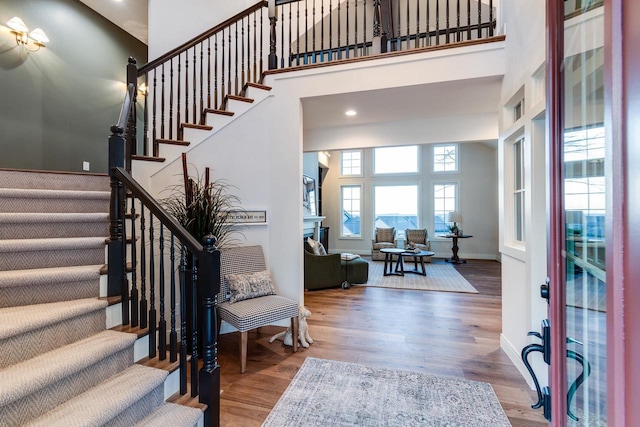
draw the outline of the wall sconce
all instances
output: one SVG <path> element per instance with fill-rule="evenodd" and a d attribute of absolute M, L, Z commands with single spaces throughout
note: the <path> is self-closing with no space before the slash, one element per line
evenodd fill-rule
<path fill-rule="evenodd" d="M 30 51 L 36 51 L 45 46 L 50 40 L 41 28 L 37 28 L 29 33 L 29 29 L 28 28 L 22 19 L 16 16 L 7 22 L 7 26 L 10 28 L 12 33 L 15 34 L 16 40 L 16 45 L 21 46 Z M 32 50 L 27 47 L 30 39 L 37 48 Z"/>

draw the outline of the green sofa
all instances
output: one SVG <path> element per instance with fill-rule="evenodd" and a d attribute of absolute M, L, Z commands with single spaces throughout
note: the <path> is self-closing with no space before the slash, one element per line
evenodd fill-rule
<path fill-rule="evenodd" d="M 357 284 L 366 283 L 368 279 L 368 262 L 362 258 L 358 258 L 348 261 L 341 260 L 341 254 L 316 255 L 306 248 L 308 247 L 305 243 L 304 258 L 304 289 L 311 290 L 340 287 L 346 277 L 350 284 Z"/>

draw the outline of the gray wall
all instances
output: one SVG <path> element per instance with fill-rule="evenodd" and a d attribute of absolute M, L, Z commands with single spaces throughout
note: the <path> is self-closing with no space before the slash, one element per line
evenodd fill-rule
<path fill-rule="evenodd" d="M 110 126 L 116 122 L 124 95 L 127 58 L 134 55 L 140 65 L 146 63 L 147 49 L 145 45 L 77 0 L 2 0 L 0 11 L 0 143 L 2 147 L 0 167 L 68 171 L 82 171 L 82 161 L 90 161 L 91 172 L 107 172 L 107 141 Z M 14 16 L 20 16 L 30 30 L 41 27 L 51 40 L 46 47 L 36 52 L 28 52 L 21 47 L 16 46 L 15 39 L 4 24 Z"/>

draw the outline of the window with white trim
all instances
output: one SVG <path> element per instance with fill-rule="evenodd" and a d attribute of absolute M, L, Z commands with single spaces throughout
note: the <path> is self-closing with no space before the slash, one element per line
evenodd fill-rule
<path fill-rule="evenodd" d="M 341 176 L 362 176 L 362 150 L 350 150 L 346 151 L 341 151 Z"/>
<path fill-rule="evenodd" d="M 361 228 L 362 196 L 362 185 L 345 185 L 341 187 L 341 210 L 342 214 L 341 221 L 340 237 L 353 238 L 358 238 L 362 237 Z"/>
<path fill-rule="evenodd" d="M 433 172 L 458 172 L 458 144 L 440 144 L 433 146 Z"/>
<path fill-rule="evenodd" d="M 386 228 L 395 227 L 396 230 L 402 232 L 408 228 L 418 228 L 419 224 L 418 219 L 418 185 L 375 185 L 374 190 L 374 228 Z"/>
<path fill-rule="evenodd" d="M 448 213 L 457 210 L 458 202 L 458 184 L 455 182 L 437 183 L 433 185 L 434 227 L 434 234 L 449 232 L 447 221 L 447 217 Z"/>
<path fill-rule="evenodd" d="M 417 145 L 409 146 L 382 147 L 373 149 L 374 155 L 374 174 L 398 174 L 417 173 L 419 170 L 419 149 Z"/>
<path fill-rule="evenodd" d="M 525 176 L 524 153 L 524 138 L 522 137 L 513 143 L 513 211 L 513 239 L 518 242 L 525 242 L 525 237 Z"/>

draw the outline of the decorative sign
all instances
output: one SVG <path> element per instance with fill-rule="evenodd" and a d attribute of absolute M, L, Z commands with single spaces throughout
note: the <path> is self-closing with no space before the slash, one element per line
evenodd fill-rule
<path fill-rule="evenodd" d="M 266 223 L 266 211 L 228 211 L 226 217 L 226 222 L 230 223 L 241 224 Z"/>

